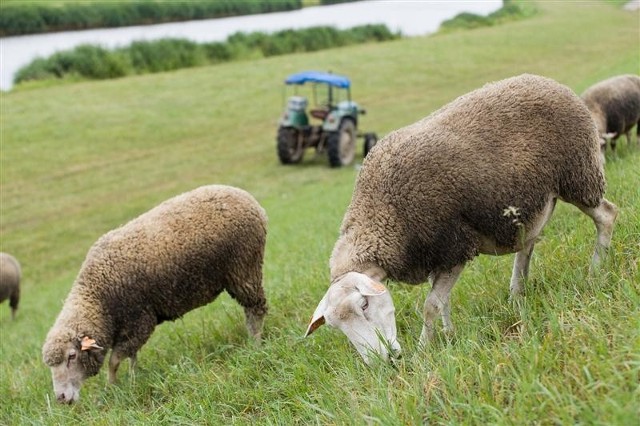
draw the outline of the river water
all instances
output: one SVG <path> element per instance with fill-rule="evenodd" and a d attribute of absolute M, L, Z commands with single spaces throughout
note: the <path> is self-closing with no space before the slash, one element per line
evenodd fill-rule
<path fill-rule="evenodd" d="M 53 33 L 47 34 L 0 38 L 0 90 L 10 90 L 16 72 L 37 57 L 47 57 L 57 51 L 71 49 L 81 44 L 95 44 L 110 48 L 126 46 L 137 40 L 150 40 L 168 37 L 183 38 L 198 42 L 224 41 L 230 35 L 238 31 L 251 32 L 256 31 L 273 32 L 285 29 L 294 29 L 322 25 L 329 25 L 341 29 L 368 24 L 385 24 L 391 31 L 399 31 L 406 36 L 424 35 L 436 31 L 441 22 L 463 12 L 469 12 L 486 15 L 502 7 L 502 0 L 462 0 L 443 1 L 421 0 L 381 0 L 377 1 L 363 1 L 327 6 L 309 7 L 294 11 L 226 18 L 142 26 Z"/>

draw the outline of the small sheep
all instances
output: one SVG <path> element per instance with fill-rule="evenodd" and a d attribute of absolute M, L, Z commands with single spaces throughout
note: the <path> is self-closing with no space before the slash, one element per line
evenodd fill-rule
<path fill-rule="evenodd" d="M 630 74 L 613 77 L 595 84 L 586 90 L 581 96 L 591 113 L 601 136 L 601 147 L 603 160 L 607 144 L 610 143 L 613 152 L 615 149 L 617 140 L 622 134 L 626 134 L 627 144 L 631 143 L 631 129 L 640 122 L 640 76 Z M 640 126 L 636 128 L 637 138 L 640 133 Z"/>
<path fill-rule="evenodd" d="M 20 297 L 20 291 L 21 269 L 19 262 L 14 257 L 7 253 L 0 252 L 0 303 L 4 302 L 8 298 L 11 309 L 11 313 L 12 319 L 15 319 Z"/>
<path fill-rule="evenodd" d="M 450 316 L 449 295 L 465 264 L 479 254 L 499 255 L 516 252 L 510 288 L 513 296 L 521 293 L 536 239 L 552 214 L 557 198 L 574 205 L 594 221 L 598 233 L 593 263 L 597 265 L 610 243 L 617 207 L 603 198 L 605 181 L 599 152 L 596 128 L 584 103 L 568 88 L 546 78 L 530 75 L 522 75 L 491 84 L 460 97 L 419 122 L 389 134 L 369 153 L 362 166 L 330 260 L 331 285 L 315 311 L 306 332 L 307 336 L 325 322 L 343 331 L 368 364 L 372 352 L 385 359 L 401 350 L 396 335 L 393 300 L 380 281 L 387 278 L 414 284 L 431 279 L 433 285 L 424 305 L 424 323 L 419 341 L 423 346 L 433 337 L 435 317 L 441 314 L 446 332 L 453 328 Z"/>
<path fill-rule="evenodd" d="M 244 307 L 249 334 L 259 343 L 267 305 L 262 285 L 262 268 L 267 228 L 267 214 L 254 198 L 244 190 L 226 186 L 213 185 L 201 187 L 168 200 L 119 228 L 105 234 L 90 249 L 60 313 L 43 346 L 43 361 L 51 367 L 55 394 L 60 403 L 71 403 L 77 400 L 82 381 L 98 373 L 107 352 L 111 348 L 108 376 L 110 384 L 115 382 L 117 370 L 122 359 L 131 358 L 131 366 L 135 366 L 136 354 L 161 322 L 179 318 L 189 311 L 209 303 L 225 290 Z"/>

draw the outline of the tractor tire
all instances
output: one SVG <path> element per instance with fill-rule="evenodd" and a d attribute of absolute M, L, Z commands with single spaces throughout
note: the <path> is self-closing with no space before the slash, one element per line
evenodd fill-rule
<path fill-rule="evenodd" d="M 377 141 L 377 135 L 374 133 L 366 133 L 364 137 L 363 157 L 366 157 L 370 150 L 376 145 Z"/>
<path fill-rule="evenodd" d="M 354 160 L 356 144 L 356 130 L 354 122 L 350 119 L 346 119 L 341 122 L 338 132 L 332 132 L 328 135 L 327 142 L 327 151 L 329 163 L 331 167 L 339 167 L 348 165 Z"/>
<path fill-rule="evenodd" d="M 277 140 L 277 152 L 280 162 L 285 165 L 298 163 L 302 160 L 304 153 L 304 147 L 302 142 L 300 139 L 300 131 L 291 127 L 281 127 L 278 129 Z"/>

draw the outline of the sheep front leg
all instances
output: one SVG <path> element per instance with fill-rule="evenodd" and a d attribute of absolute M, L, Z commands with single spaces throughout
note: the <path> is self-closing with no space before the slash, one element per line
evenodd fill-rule
<path fill-rule="evenodd" d="M 111 353 L 110 360 L 109 358 L 108 381 L 111 384 L 115 384 L 117 380 L 117 371 L 121 362 L 125 357 L 121 353 L 114 349 Z"/>
<path fill-rule="evenodd" d="M 434 330 L 434 322 L 438 314 L 442 316 L 444 331 L 448 333 L 453 332 L 453 325 L 450 316 L 450 306 L 449 299 L 451 290 L 459 277 L 464 267 L 464 263 L 456 266 L 449 271 L 434 273 L 432 288 L 425 302 L 423 311 L 424 321 L 419 343 L 419 347 L 423 347 L 433 338 Z"/>
<path fill-rule="evenodd" d="M 117 371 L 121 363 L 127 356 L 118 351 L 113 350 L 109 359 L 108 382 L 111 384 L 115 384 L 117 381 Z M 130 359 L 129 373 L 132 377 L 134 373 L 137 361 L 137 354 L 133 354 L 135 355 L 129 357 Z"/>
<path fill-rule="evenodd" d="M 580 210 L 590 217 L 594 221 L 597 232 L 596 246 L 592 260 L 592 267 L 598 267 L 605 255 L 610 245 L 615 221 L 618 213 L 618 209 L 614 204 L 603 198 L 599 205 L 594 208 L 587 208 L 579 206 Z"/>

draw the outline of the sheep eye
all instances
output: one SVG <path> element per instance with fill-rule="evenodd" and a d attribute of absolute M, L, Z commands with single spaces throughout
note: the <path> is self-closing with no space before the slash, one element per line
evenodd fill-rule
<path fill-rule="evenodd" d="M 363 301 L 361 307 L 363 311 L 367 309 L 369 305 L 368 300 L 366 297 L 362 299 L 364 300 Z"/>
<path fill-rule="evenodd" d="M 76 354 L 74 353 L 70 353 L 72 354 L 69 354 L 67 362 L 67 369 L 70 365 L 71 361 L 75 359 L 76 358 Z"/>

